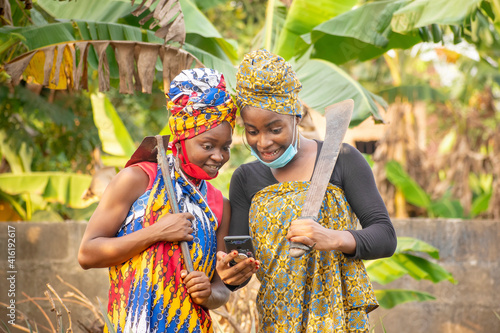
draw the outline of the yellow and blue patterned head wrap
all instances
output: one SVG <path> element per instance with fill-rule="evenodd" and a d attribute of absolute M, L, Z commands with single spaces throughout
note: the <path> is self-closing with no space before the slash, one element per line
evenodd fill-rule
<path fill-rule="evenodd" d="M 301 103 L 298 99 L 298 94 L 302 86 L 291 66 L 280 56 L 273 54 L 263 48 L 262 50 L 253 51 L 245 55 L 239 67 L 236 77 L 237 81 L 236 86 L 236 102 L 240 108 L 247 106 L 252 106 L 284 114 L 301 116 L 302 110 Z"/>
<path fill-rule="evenodd" d="M 173 138 L 173 143 L 193 137 L 211 129 L 219 125 L 224 121 L 228 121 L 233 129 L 234 129 L 237 108 L 226 88 L 226 84 L 223 75 L 214 69 L 204 68 L 196 68 L 194 69 L 184 70 L 171 82 L 169 91 L 166 95 L 167 101 L 167 108 L 171 113 L 169 121 L 169 125 Z"/>

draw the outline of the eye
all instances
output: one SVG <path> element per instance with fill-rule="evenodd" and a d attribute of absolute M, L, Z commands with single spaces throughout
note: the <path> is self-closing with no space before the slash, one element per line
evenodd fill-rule
<path fill-rule="evenodd" d="M 205 150 L 207 150 L 207 151 L 212 149 L 213 147 L 213 146 L 208 144 L 204 144 L 203 146 L 202 144 L 202 148 Z"/>
<path fill-rule="evenodd" d="M 229 152 L 231 147 L 230 145 L 226 145 L 228 146 L 224 146 L 223 149 L 224 151 Z"/>
<path fill-rule="evenodd" d="M 282 128 L 275 128 L 270 131 L 274 134 L 280 134 L 282 132 Z"/>
<path fill-rule="evenodd" d="M 246 133 L 252 136 L 257 135 L 258 132 L 255 130 L 250 129 L 246 129 Z"/>

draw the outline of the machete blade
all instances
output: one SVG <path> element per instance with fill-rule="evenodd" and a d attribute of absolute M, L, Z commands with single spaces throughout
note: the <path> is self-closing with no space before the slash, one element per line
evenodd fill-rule
<path fill-rule="evenodd" d="M 354 103 L 353 99 L 348 99 L 325 108 L 326 128 L 326 133 L 324 142 L 312 176 L 311 183 L 307 191 L 305 200 L 300 217 L 301 219 L 310 218 L 317 221 L 326 190 L 338 157 L 341 145 L 349 125 L 353 113 Z M 291 242 L 289 252 L 291 257 L 298 258 L 312 248 L 304 244 Z"/>

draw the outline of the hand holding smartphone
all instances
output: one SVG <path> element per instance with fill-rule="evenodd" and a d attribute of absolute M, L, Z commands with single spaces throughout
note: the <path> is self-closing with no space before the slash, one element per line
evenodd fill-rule
<path fill-rule="evenodd" d="M 229 253 L 235 250 L 239 253 L 230 263 L 230 266 L 233 266 L 242 261 L 250 257 L 255 258 L 255 251 L 253 246 L 252 237 L 250 236 L 226 236 L 224 238 L 226 249 L 226 253 Z"/>

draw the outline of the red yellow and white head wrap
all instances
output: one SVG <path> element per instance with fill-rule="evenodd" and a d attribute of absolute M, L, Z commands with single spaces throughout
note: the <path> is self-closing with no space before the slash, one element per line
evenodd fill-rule
<path fill-rule="evenodd" d="M 193 137 L 219 125 L 226 120 L 234 129 L 237 108 L 226 88 L 226 84 L 223 75 L 214 69 L 204 68 L 197 68 L 195 69 L 184 70 L 171 82 L 169 91 L 166 95 L 167 99 L 167 108 L 171 113 L 169 124 L 173 139 L 173 143 Z"/>

